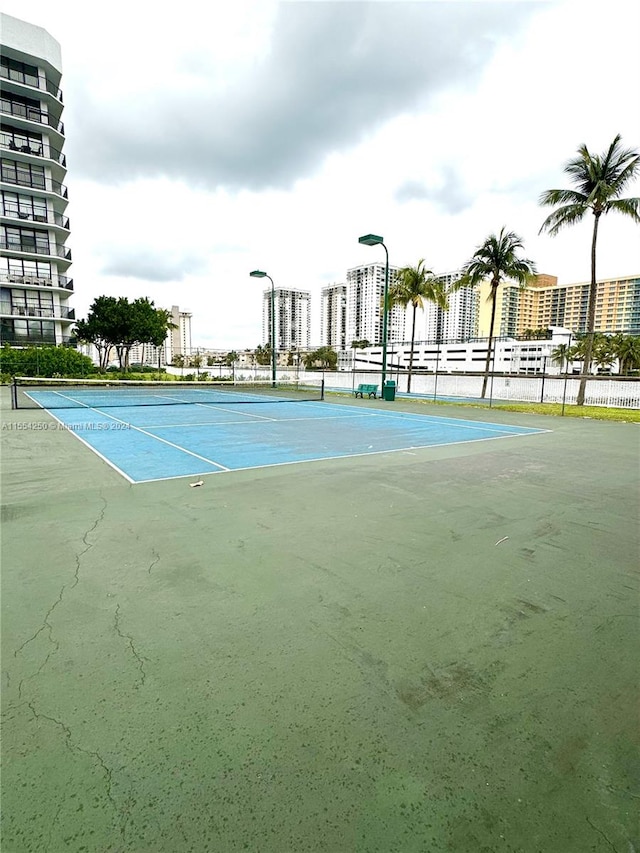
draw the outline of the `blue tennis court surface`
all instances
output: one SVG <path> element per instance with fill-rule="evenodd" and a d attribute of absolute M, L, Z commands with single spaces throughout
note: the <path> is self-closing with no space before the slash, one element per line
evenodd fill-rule
<path fill-rule="evenodd" d="M 548 432 L 544 430 L 467 420 L 320 402 L 268 403 L 253 403 L 140 406 L 108 408 L 47 408 L 51 415 L 132 483 L 209 474 L 275 465 L 430 447 L 455 443 L 504 438 Z"/>

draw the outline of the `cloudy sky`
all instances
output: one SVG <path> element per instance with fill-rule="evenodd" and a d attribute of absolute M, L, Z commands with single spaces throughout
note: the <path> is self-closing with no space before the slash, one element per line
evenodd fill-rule
<path fill-rule="evenodd" d="M 61 43 L 71 222 L 76 311 L 83 317 L 96 295 L 148 296 L 163 308 L 175 304 L 192 313 L 193 345 L 207 347 L 253 347 L 262 341 L 261 281 L 247 277 L 252 268 L 267 270 L 277 285 L 312 291 L 312 343 L 319 343 L 320 288 L 344 280 L 348 267 L 384 258 L 383 249 L 358 246 L 357 237 L 370 231 L 384 236 L 393 265 L 415 264 L 422 257 L 436 273 L 457 269 L 487 235 L 505 225 L 525 238 L 526 255 L 565 284 L 589 279 L 590 220 L 555 238 L 537 235 L 546 213 L 536 203 L 542 190 L 568 185 L 561 168 L 583 142 L 594 152 L 603 151 L 618 132 L 628 147 L 640 147 L 640 112 L 637 107 L 639 4 L 604 1 L 419 2 L 350 2 L 243 0 L 216 3 L 188 0 L 166 6 L 149 0 L 110 0 L 105 5 L 61 0 L 3 0 L 3 12 L 43 27 Z M 602 223 L 599 240 L 599 277 L 640 273 L 640 243 L 636 227 L 613 214 Z M 597 9 L 615 32 L 603 34 Z M 640 195 L 637 184 L 626 195 Z"/>

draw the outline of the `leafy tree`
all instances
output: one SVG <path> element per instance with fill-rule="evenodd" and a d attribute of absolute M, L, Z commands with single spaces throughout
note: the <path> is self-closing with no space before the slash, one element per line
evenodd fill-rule
<path fill-rule="evenodd" d="M 259 345 L 258 346 L 255 351 L 255 358 L 256 362 L 260 365 L 267 365 L 271 364 L 271 346 L 268 342 L 265 346 Z"/>
<path fill-rule="evenodd" d="M 103 372 L 107 369 L 110 353 L 114 345 L 112 330 L 116 319 L 117 301 L 115 297 L 101 296 L 96 298 L 91 306 L 86 320 L 77 320 L 74 333 L 79 341 L 89 343 L 94 345 L 98 353 L 100 371 Z"/>
<path fill-rule="evenodd" d="M 322 346 L 316 350 L 306 354 L 304 357 L 305 368 L 310 369 L 319 364 L 319 366 L 325 369 L 335 369 L 337 362 L 337 354 L 330 346 Z"/>
<path fill-rule="evenodd" d="M 583 365 L 576 405 L 583 405 L 592 356 L 597 289 L 596 274 L 596 252 L 599 222 L 602 215 L 616 211 L 640 223 L 640 198 L 620 198 L 621 194 L 638 173 L 640 166 L 640 155 L 636 149 L 623 149 L 621 143 L 621 137 L 619 133 L 603 155 L 591 154 L 585 145 L 579 146 L 578 156 L 566 163 L 564 169 L 575 187 L 571 189 L 554 189 L 546 191 L 540 196 L 540 205 L 556 208 L 542 224 L 540 232 L 546 231 L 553 236 L 566 227 L 582 221 L 590 210 L 594 215 L 591 245 L 591 276 L 587 312 L 586 339 Z"/>
<path fill-rule="evenodd" d="M 448 295 L 459 286 L 458 282 L 448 288 L 444 283 L 433 277 L 432 271 L 426 269 L 424 259 L 420 259 L 416 267 L 407 266 L 398 271 L 389 290 L 389 307 L 400 305 L 406 308 L 409 304 L 413 306 L 411 337 L 411 345 L 407 384 L 407 391 L 410 392 L 413 365 L 416 313 L 418 308 L 423 309 L 425 301 L 433 302 L 437 307 L 443 310 L 448 310 Z"/>
<path fill-rule="evenodd" d="M 173 365 L 176 367 L 181 368 L 185 366 L 186 359 L 184 355 L 180 354 L 175 354 L 173 357 Z"/>
<path fill-rule="evenodd" d="M 151 344 L 158 347 L 165 341 L 169 329 L 174 327 L 170 320 L 170 311 L 155 308 L 154 303 L 147 298 L 139 298 L 130 303 L 126 297 L 112 297 L 102 296 L 95 299 L 91 306 L 86 320 L 79 320 L 76 325 L 76 334 L 79 340 L 83 340 L 94 344 L 98 350 L 101 370 L 106 369 L 111 348 L 115 348 L 118 355 L 121 370 L 127 372 L 129 365 L 129 354 L 132 347 L 139 344 Z"/>
<path fill-rule="evenodd" d="M 360 340 L 354 340 L 351 344 L 351 348 L 356 349 L 364 349 L 370 347 L 371 343 L 365 339 Z"/>
<path fill-rule="evenodd" d="M 523 286 L 535 278 L 536 270 L 534 262 L 518 256 L 518 250 L 523 249 L 522 239 L 512 231 L 506 231 L 503 226 L 498 235 L 492 233 L 476 250 L 473 256 L 462 268 L 462 276 L 456 283 L 456 287 L 474 286 L 479 285 L 484 279 L 489 279 L 491 287 L 490 291 L 491 313 L 489 337 L 481 397 L 485 398 L 491 361 L 494 333 L 497 289 L 507 279 L 514 281 Z"/>
<path fill-rule="evenodd" d="M 239 354 L 235 351 L 231 351 L 226 355 L 225 359 L 225 363 L 227 366 L 231 366 L 239 360 Z"/>

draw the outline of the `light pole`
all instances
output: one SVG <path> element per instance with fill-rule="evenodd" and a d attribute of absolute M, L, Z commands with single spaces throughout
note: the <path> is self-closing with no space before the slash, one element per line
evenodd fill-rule
<path fill-rule="evenodd" d="M 385 270 L 385 277 L 383 299 L 383 321 L 382 344 L 382 386 L 383 398 L 386 376 L 387 350 L 388 301 L 389 258 L 388 254 L 388 250 L 381 236 L 370 234 L 359 237 L 358 243 L 370 246 L 377 245 L 382 245 L 385 250 L 386 257 Z"/>
<path fill-rule="evenodd" d="M 250 272 L 251 277 L 263 278 L 266 277 L 271 281 L 271 350 L 272 372 L 272 382 L 275 388 L 276 376 L 276 335 L 275 331 L 276 327 L 275 318 L 275 303 L 274 284 L 273 280 L 266 272 L 259 270 L 255 270 Z"/>

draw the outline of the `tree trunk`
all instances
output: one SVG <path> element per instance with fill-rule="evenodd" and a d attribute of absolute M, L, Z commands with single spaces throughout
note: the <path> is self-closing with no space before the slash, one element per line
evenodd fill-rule
<path fill-rule="evenodd" d="M 411 381 L 413 364 L 414 348 L 415 327 L 416 317 L 416 306 L 417 305 L 413 304 L 413 317 L 412 324 L 411 343 L 411 347 L 409 367 L 407 386 L 407 393 L 410 393 Z"/>
<path fill-rule="evenodd" d="M 491 361 L 496 307 L 497 288 L 499 284 L 499 280 L 493 279 L 491 285 L 491 295 L 492 305 L 490 325 L 490 330 L 484 376 L 482 388 L 481 397 L 483 399 L 485 398 Z"/>
<path fill-rule="evenodd" d="M 591 254 L 591 280 L 589 292 L 586 337 L 584 353 L 583 366 L 576 404 L 580 406 L 584 405 L 587 380 L 590 374 L 592 355 L 595 320 L 596 296 L 597 292 L 596 273 L 596 248 L 599 218 L 601 212 L 595 212 L 594 226 L 593 231 Z"/>

